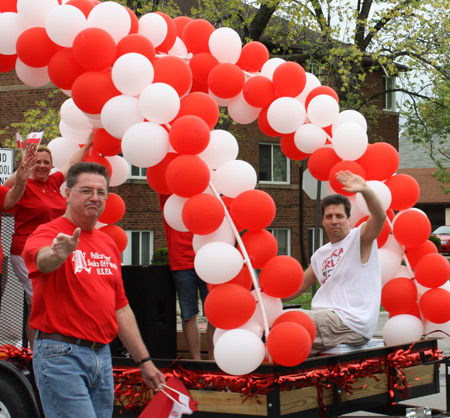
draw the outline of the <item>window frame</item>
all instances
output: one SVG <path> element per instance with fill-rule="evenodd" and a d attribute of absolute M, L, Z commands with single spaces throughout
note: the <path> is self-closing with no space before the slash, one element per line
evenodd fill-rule
<path fill-rule="evenodd" d="M 396 112 L 396 93 L 395 91 L 393 92 L 389 92 L 384 94 L 383 97 L 383 110 L 391 111 Z M 384 89 L 385 91 L 389 90 L 397 88 L 396 87 L 396 77 L 393 77 L 383 76 L 383 83 Z M 389 101 L 391 101 L 391 105 L 389 107 L 388 104 Z"/>
<path fill-rule="evenodd" d="M 259 167 L 258 165 L 259 170 L 258 175 L 259 179 L 259 183 L 263 184 L 282 185 L 291 185 L 291 174 L 290 159 L 282 153 L 280 144 L 268 142 L 260 142 L 258 147 L 259 155 Z M 271 168 L 271 174 L 273 179 L 274 165 L 274 159 L 273 157 L 274 153 L 273 151 L 274 147 L 278 147 L 280 149 L 281 153 L 285 159 L 286 163 L 286 181 L 262 180 L 260 179 L 261 157 L 261 146 L 270 146 L 271 154 L 271 162 L 270 160 Z"/>
<path fill-rule="evenodd" d="M 287 254 L 282 254 L 278 252 L 277 255 L 286 255 L 291 256 L 292 252 L 292 247 L 291 243 L 292 239 L 292 233 L 291 228 L 287 227 L 271 227 L 266 229 L 277 239 L 277 243 L 279 243 L 277 236 L 274 232 L 279 231 L 287 231 L 286 237 L 287 243 L 286 241 Z"/>
<path fill-rule="evenodd" d="M 141 170 L 145 170 L 145 174 L 147 169 L 146 167 L 140 167 L 134 166 L 130 163 L 129 162 L 130 169 L 129 174 L 130 172 L 128 179 L 142 180 L 146 180 L 147 179 L 146 174 L 142 175 L 143 174 L 138 175 L 134 175 L 132 174 L 133 168 L 138 168 L 140 173 L 143 171 Z"/>
<path fill-rule="evenodd" d="M 140 229 L 138 230 L 125 230 L 128 240 L 127 246 L 121 255 L 122 261 L 122 265 L 135 265 L 137 264 L 132 264 L 133 258 L 133 247 L 132 249 L 133 241 L 133 233 L 139 233 L 139 265 L 150 265 L 154 252 L 154 230 L 150 229 Z M 149 252 L 148 257 L 149 263 L 142 263 L 142 233 L 149 233 Z"/>

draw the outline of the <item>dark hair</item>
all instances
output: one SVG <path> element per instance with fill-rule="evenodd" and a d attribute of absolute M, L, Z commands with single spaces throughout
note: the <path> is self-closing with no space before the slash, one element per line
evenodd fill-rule
<path fill-rule="evenodd" d="M 68 172 L 66 183 L 66 187 L 70 188 L 74 187 L 78 180 L 79 175 L 85 173 L 89 173 L 98 174 L 104 177 L 106 181 L 108 188 L 109 182 L 109 173 L 106 167 L 100 164 L 91 162 L 77 162 L 71 166 Z"/>
<path fill-rule="evenodd" d="M 349 200 L 346 196 L 338 194 L 335 194 L 327 196 L 321 200 L 321 210 L 322 216 L 323 218 L 326 207 L 330 206 L 331 205 L 338 205 L 342 204 L 344 207 L 347 217 L 350 217 L 351 213 L 351 204 Z"/>

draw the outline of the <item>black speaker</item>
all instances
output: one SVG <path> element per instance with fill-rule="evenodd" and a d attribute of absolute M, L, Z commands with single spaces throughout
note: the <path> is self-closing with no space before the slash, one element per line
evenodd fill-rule
<path fill-rule="evenodd" d="M 165 265 L 153 265 L 151 266 L 122 266 L 122 273 L 125 292 L 135 316 L 143 339 L 153 359 L 175 359 L 177 355 L 177 331 L 176 308 L 176 293 L 175 288 L 169 267 Z M 112 356 L 121 356 L 126 355 L 126 351 L 117 337 L 111 344 Z"/>

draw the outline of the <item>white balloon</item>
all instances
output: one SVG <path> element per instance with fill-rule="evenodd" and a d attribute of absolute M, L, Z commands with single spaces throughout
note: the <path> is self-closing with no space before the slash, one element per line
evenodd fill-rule
<path fill-rule="evenodd" d="M 223 107 L 227 106 L 233 101 L 234 97 L 232 98 L 221 98 L 217 96 L 216 96 L 209 90 L 208 94 L 215 100 L 218 106 L 222 106 Z"/>
<path fill-rule="evenodd" d="M 60 120 L 59 127 L 60 132 L 63 137 L 71 140 L 76 144 L 84 144 L 87 142 L 88 138 L 92 131 L 92 126 L 88 129 L 75 129 L 65 124 L 63 120 Z"/>
<path fill-rule="evenodd" d="M 82 112 L 74 103 L 72 98 L 68 98 L 61 106 L 60 111 L 61 119 L 65 124 L 73 129 L 78 129 L 83 130 L 92 129 L 92 124 L 89 120 L 85 113 Z"/>
<path fill-rule="evenodd" d="M 228 105 L 228 112 L 230 117 L 236 122 L 240 124 L 248 124 L 254 122 L 258 118 L 261 108 L 257 108 L 250 105 L 245 101 L 242 91 L 230 101 Z"/>
<path fill-rule="evenodd" d="M 394 278 L 402 277 L 411 278 L 412 278 L 412 276 L 407 267 L 402 265 L 399 269 L 394 276 Z"/>
<path fill-rule="evenodd" d="M 203 235 L 194 234 L 192 243 L 193 245 L 194 252 L 198 252 L 201 247 L 211 242 L 224 242 L 234 246 L 235 244 L 235 237 L 232 229 L 228 221 L 225 217 L 220 227 L 215 231 L 209 234 Z"/>
<path fill-rule="evenodd" d="M 19 37 L 27 28 L 26 24 L 17 13 L 9 12 L 0 13 L 0 54 L 11 55 L 16 54 L 16 44 Z"/>
<path fill-rule="evenodd" d="M 155 83 L 146 87 L 142 92 L 139 98 L 139 107 L 141 112 L 145 117 L 148 120 L 155 123 L 162 124 L 168 123 L 174 119 L 178 113 L 180 108 L 180 99 L 175 89 L 170 85 L 163 83 Z"/>
<path fill-rule="evenodd" d="M 197 155 L 204 160 L 211 169 L 215 169 L 225 163 L 236 159 L 239 151 L 239 146 L 235 137 L 228 131 L 218 129 L 211 131 L 209 143 L 205 150 Z"/>
<path fill-rule="evenodd" d="M 240 327 L 234 329 L 242 329 L 247 330 L 254 333 L 257 337 L 261 339 L 264 332 L 264 330 L 262 326 L 256 322 L 250 320 Z M 218 328 L 216 328 L 214 332 L 213 338 L 213 342 L 214 346 L 215 346 L 219 338 L 225 333 L 229 331 L 229 330 Z"/>
<path fill-rule="evenodd" d="M 392 251 L 400 255 L 401 256 L 403 255 L 403 251 L 402 247 L 391 233 L 388 237 L 388 238 L 382 248 L 385 249 Z"/>
<path fill-rule="evenodd" d="M 221 370 L 231 375 L 242 375 L 250 373 L 259 367 L 265 358 L 265 346 L 261 339 L 250 331 L 243 329 L 234 329 L 228 331 L 221 335 L 214 347 L 214 359 Z"/>
<path fill-rule="evenodd" d="M 379 248 L 378 252 L 381 271 L 382 284 L 384 284 L 391 280 L 400 267 L 402 259 L 401 255 L 393 251 L 383 248 Z"/>
<path fill-rule="evenodd" d="M 401 315 L 397 315 L 389 319 L 385 324 L 383 328 L 383 337 L 386 345 L 400 345 L 420 340 L 423 334 L 424 329 L 422 321 L 415 316 L 403 314 Z"/>
<path fill-rule="evenodd" d="M 427 338 L 434 338 L 447 340 L 450 339 L 450 321 L 444 323 L 438 324 L 429 321 L 425 321 L 424 328 L 424 336 Z"/>
<path fill-rule="evenodd" d="M 316 125 L 312 123 L 305 123 L 296 130 L 294 137 L 294 141 L 297 148 L 301 151 L 307 153 L 312 153 L 325 145 L 327 138 L 325 131 Z"/>
<path fill-rule="evenodd" d="M 26 23 L 28 27 L 45 27 L 45 23 L 47 15 L 52 9 L 60 6 L 57 0 L 17 0 L 17 10 L 19 15 Z"/>
<path fill-rule="evenodd" d="M 48 148 L 50 149 L 52 157 L 53 165 L 58 168 L 62 168 L 65 164 L 72 156 L 74 154 L 80 150 L 79 146 L 74 142 L 67 138 L 62 137 L 58 137 L 51 140 L 48 144 Z"/>
<path fill-rule="evenodd" d="M 182 210 L 188 198 L 184 198 L 173 194 L 166 200 L 163 211 L 164 218 L 169 225 L 174 229 L 181 232 L 187 232 L 188 230 L 184 223 L 182 219 Z"/>
<path fill-rule="evenodd" d="M 258 299 L 256 292 L 256 290 L 252 290 L 251 292 L 257 302 L 257 305 L 254 313 L 250 320 L 251 321 L 255 321 L 262 326 L 264 326 L 263 317 L 261 309 L 261 305 L 262 303 L 266 315 L 269 327 L 271 327 L 273 323 L 283 312 L 283 307 L 282 302 L 280 298 L 276 298 L 269 296 L 263 292 L 260 292 L 261 298 L 261 303 Z"/>
<path fill-rule="evenodd" d="M 297 98 L 297 99 L 303 103 L 305 103 L 307 97 L 310 92 L 315 88 L 320 86 L 321 84 L 320 80 L 313 74 L 308 72 L 306 72 L 306 84 L 303 90 Z"/>
<path fill-rule="evenodd" d="M 188 53 L 188 52 L 187 48 L 182 40 L 177 36 L 174 44 L 170 50 L 168 51 L 168 55 L 171 56 L 183 57 L 187 57 Z"/>
<path fill-rule="evenodd" d="M 139 20 L 139 25 L 138 34 L 143 35 L 151 41 L 155 47 L 159 46 L 164 40 L 167 35 L 168 31 L 167 23 L 162 16 L 156 13 L 147 13 L 142 16 Z"/>
<path fill-rule="evenodd" d="M 144 117 L 139 109 L 138 98 L 126 95 L 122 95 L 120 96 L 116 96 L 108 100 L 103 107 L 101 113 L 101 120 L 105 130 L 111 135 L 119 139 L 123 137 L 127 129 L 136 124 L 144 121 Z"/>
<path fill-rule="evenodd" d="M 122 140 L 122 146 L 123 156 L 132 164 L 138 167 L 150 167 L 155 165 L 162 161 L 167 154 L 169 149 L 169 135 L 163 127 L 157 124 L 150 122 L 141 122 L 130 127 L 125 133 Z"/>
<path fill-rule="evenodd" d="M 379 199 L 385 212 L 389 208 L 392 200 L 392 196 L 389 188 L 382 182 L 373 180 L 370 180 L 365 183 L 372 189 Z M 356 196 L 356 203 L 360 209 L 364 214 L 369 215 L 370 213 L 365 200 L 359 192 Z"/>
<path fill-rule="evenodd" d="M 305 106 L 299 101 L 294 98 L 288 97 L 282 97 L 273 101 L 270 105 L 267 112 L 267 119 L 270 126 L 277 132 L 281 134 L 286 134 L 294 132 L 305 122 L 306 116 Z"/>
<path fill-rule="evenodd" d="M 332 141 L 333 147 L 338 156 L 345 160 L 349 160 L 353 161 L 361 157 L 367 149 L 368 143 L 368 137 L 366 132 L 361 126 L 354 123 L 347 122 L 338 127 L 333 134 Z"/>
<path fill-rule="evenodd" d="M 131 19 L 127 10 L 121 5 L 112 1 L 107 1 L 97 4 L 91 11 L 87 19 L 87 27 L 94 27 L 103 29 L 111 35 L 117 44 L 122 38 L 129 34 L 131 26 Z"/>
<path fill-rule="evenodd" d="M 216 284 L 220 284 L 225 283 L 234 278 L 240 271 L 243 265 L 243 259 L 241 253 L 232 245 L 222 242 L 213 242 L 203 245 L 196 254 L 194 261 L 194 267 L 199 277 L 207 283 Z"/>
<path fill-rule="evenodd" d="M 48 35 L 51 40 L 58 45 L 69 48 L 72 47 L 75 38 L 79 32 L 86 28 L 87 24 L 86 17 L 80 9 L 70 5 L 63 5 L 50 10 L 46 18 L 45 28 Z"/>
<path fill-rule="evenodd" d="M 109 184 L 111 188 L 112 187 L 118 186 L 124 183 L 128 178 L 130 174 L 130 164 L 122 157 L 118 155 L 114 156 L 109 156 L 105 158 L 110 162 L 112 168 L 112 172 Z"/>
<path fill-rule="evenodd" d="M 326 127 L 334 123 L 339 113 L 339 105 L 335 99 L 328 95 L 324 94 L 314 97 L 309 103 L 307 109 L 307 115 L 309 120 L 313 123 L 321 127 Z"/>
<path fill-rule="evenodd" d="M 22 62 L 19 58 L 17 58 L 15 67 L 16 73 L 19 79 L 25 84 L 34 87 L 42 87 L 46 85 L 50 82 L 50 78 L 48 74 L 48 67 L 38 67 L 40 68 L 31 67 Z"/>
<path fill-rule="evenodd" d="M 235 64 L 239 59 L 242 47 L 241 38 L 235 30 L 227 27 L 222 27 L 217 29 L 210 35 L 208 43 L 211 54 L 217 59 L 219 63 L 230 63 Z"/>
<path fill-rule="evenodd" d="M 128 53 L 119 57 L 115 62 L 112 68 L 112 80 L 115 86 L 121 93 L 132 96 L 139 96 L 143 90 L 153 82 L 154 76 L 154 69 L 152 64 L 148 58 L 141 54 L 137 53 Z"/>
<path fill-rule="evenodd" d="M 262 75 L 272 80 L 273 76 L 273 74 L 276 68 L 283 63 L 286 62 L 284 59 L 278 58 L 271 58 L 264 63 L 261 69 L 261 75 Z"/>
<path fill-rule="evenodd" d="M 257 175 L 255 170 L 252 165 L 242 160 L 233 160 L 225 163 L 220 166 L 213 175 L 213 182 L 219 193 L 233 198 L 245 191 L 254 189 L 257 183 Z"/>
<path fill-rule="evenodd" d="M 360 112 L 353 110 L 345 110 L 340 113 L 335 121 L 332 126 L 332 132 L 334 132 L 338 127 L 344 123 L 348 123 L 348 122 L 357 124 L 362 127 L 367 132 L 367 122 L 364 116 Z"/>
<path fill-rule="evenodd" d="M 350 199 L 351 207 L 350 224 L 352 228 L 366 215 L 361 211 L 356 202 L 356 195 L 351 195 L 353 196 L 348 196 L 349 201 Z M 333 192 L 328 194 L 333 194 L 337 193 L 333 191 Z"/>

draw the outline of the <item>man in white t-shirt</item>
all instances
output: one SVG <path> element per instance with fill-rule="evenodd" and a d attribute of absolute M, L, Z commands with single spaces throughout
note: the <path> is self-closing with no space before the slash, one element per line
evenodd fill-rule
<path fill-rule="evenodd" d="M 311 311 L 303 310 L 315 321 L 317 334 L 313 343 L 311 355 L 340 344 L 361 345 L 367 342 L 373 335 L 378 321 L 381 293 L 381 277 L 376 240 L 383 226 L 386 214 L 377 196 L 363 178 L 348 171 L 341 171 L 335 176 L 344 185 L 343 189 L 349 192 L 362 194 L 370 213 L 368 220 L 353 230 L 350 225 L 350 214 L 351 204 L 347 197 L 337 194 L 325 197 L 321 203 L 323 226 L 329 238 L 329 242 L 317 250 L 311 258 L 311 265 L 305 270 L 303 283 L 299 291 L 285 300 L 294 299 L 311 287 L 316 280 L 321 285 L 311 303 Z"/>

